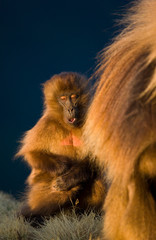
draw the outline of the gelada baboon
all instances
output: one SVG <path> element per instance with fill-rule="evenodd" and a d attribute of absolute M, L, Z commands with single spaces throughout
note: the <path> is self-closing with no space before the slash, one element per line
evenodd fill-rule
<path fill-rule="evenodd" d="M 105 189 L 100 177 L 98 168 L 94 162 L 90 162 L 90 158 L 85 152 L 85 147 L 82 138 L 82 130 L 84 119 L 90 100 L 90 95 L 89 86 L 85 77 L 77 73 L 62 73 L 54 76 L 43 85 L 44 95 L 44 104 L 45 106 L 43 115 L 32 129 L 27 132 L 22 140 L 22 144 L 16 156 L 22 156 L 31 168 L 32 170 L 30 175 L 27 180 L 28 188 L 25 195 L 25 203 L 20 213 L 27 218 L 33 217 L 54 215 L 62 209 L 67 209 L 76 204 L 76 207 L 80 210 L 89 210 L 89 208 L 100 211 L 103 203 Z"/>
<path fill-rule="evenodd" d="M 98 158 L 100 163 L 107 169 L 107 179 L 109 187 L 104 206 L 105 213 L 103 234 L 102 239 L 109 240 L 156 240 L 156 0 L 142 0 L 133 4 L 128 13 L 121 22 L 125 26 L 120 34 L 116 37 L 111 45 L 104 50 L 101 56 L 100 65 L 97 73 L 99 84 L 92 103 L 90 107 L 86 125 L 85 135 L 89 146 L 93 153 Z"/>

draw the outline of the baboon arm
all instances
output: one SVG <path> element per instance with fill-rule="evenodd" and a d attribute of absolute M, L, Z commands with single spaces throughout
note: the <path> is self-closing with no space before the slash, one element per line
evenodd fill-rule
<path fill-rule="evenodd" d="M 72 164 L 72 160 L 65 156 L 53 154 L 52 153 L 48 153 L 41 151 L 31 151 L 27 153 L 25 153 L 24 157 L 29 164 L 32 168 L 36 168 L 41 169 L 45 171 L 56 172 L 58 176 L 59 175 L 61 174 L 65 171 L 68 171 Z"/>

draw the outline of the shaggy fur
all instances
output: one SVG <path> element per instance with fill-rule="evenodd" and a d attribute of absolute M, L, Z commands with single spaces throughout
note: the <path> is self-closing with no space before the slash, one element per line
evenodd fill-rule
<path fill-rule="evenodd" d="M 84 116 L 90 101 L 90 95 L 86 78 L 80 74 L 74 73 L 62 73 L 53 77 L 44 84 L 45 108 L 42 116 L 34 127 L 26 133 L 22 141 L 22 144 L 16 156 L 22 156 L 31 168 L 32 170 L 30 175 L 27 180 L 28 190 L 25 195 L 26 195 L 25 204 L 20 213 L 27 218 L 39 216 L 45 216 L 54 215 L 62 209 L 68 209 L 76 204 L 76 208 L 83 210 L 87 210 L 90 208 L 101 210 L 103 202 L 105 191 L 103 183 L 101 179 L 100 172 L 98 168 L 94 162 L 90 162 L 90 159 L 86 152 L 82 137 L 82 128 L 84 120 Z M 79 96 L 77 104 L 78 111 L 79 113 L 78 126 L 71 126 L 64 122 L 63 115 L 63 109 L 58 100 L 59 96 L 70 91 L 77 94 Z"/>
<path fill-rule="evenodd" d="M 107 180 L 110 186 L 104 207 L 105 215 L 103 235 L 102 239 L 109 240 L 156 240 L 156 0 L 142 0 L 133 4 L 121 23 L 124 24 L 124 28 L 109 47 L 102 52 L 100 65 L 96 74 L 99 79 L 99 84 L 93 102 L 90 107 L 86 125 L 85 135 L 90 149 L 107 171 Z"/>

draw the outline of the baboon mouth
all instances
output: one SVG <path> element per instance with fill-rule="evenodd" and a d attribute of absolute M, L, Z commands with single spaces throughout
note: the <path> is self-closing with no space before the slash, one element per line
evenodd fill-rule
<path fill-rule="evenodd" d="M 69 123 L 74 123 L 76 120 L 76 118 L 71 118 L 69 119 L 68 120 Z"/>

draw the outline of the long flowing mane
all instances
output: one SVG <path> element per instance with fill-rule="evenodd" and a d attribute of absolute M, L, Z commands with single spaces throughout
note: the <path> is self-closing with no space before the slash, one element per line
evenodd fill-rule
<path fill-rule="evenodd" d="M 155 143 L 156 139 L 156 51 L 156 0 L 143 0 L 133 4 L 128 13 L 124 18 L 121 23 L 125 25 L 124 29 L 121 32 L 114 40 L 110 46 L 103 50 L 100 57 L 102 59 L 96 74 L 100 80 L 99 85 L 92 104 L 90 108 L 86 125 L 86 134 L 88 137 L 89 146 L 93 149 L 94 154 L 98 156 L 101 162 L 105 164 L 109 170 L 108 176 L 111 178 L 124 173 L 127 177 L 127 171 L 132 171 L 137 159 L 150 145 Z"/>

